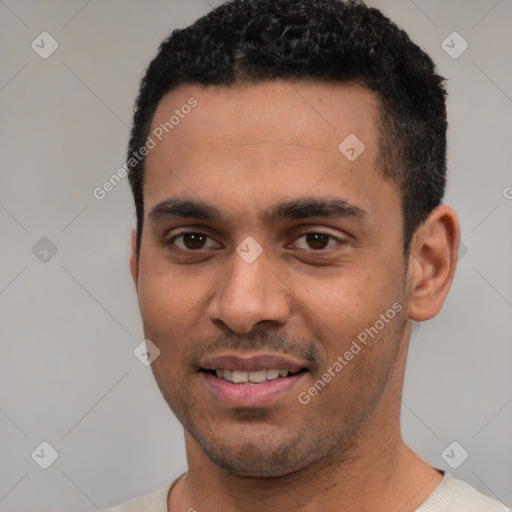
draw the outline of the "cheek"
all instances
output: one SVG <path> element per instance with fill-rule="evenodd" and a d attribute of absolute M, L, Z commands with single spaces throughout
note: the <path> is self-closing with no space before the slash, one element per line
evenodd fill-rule
<path fill-rule="evenodd" d="M 176 311 L 174 305 L 176 298 L 175 294 L 168 293 L 169 288 L 166 283 L 166 279 L 160 278 L 146 271 L 141 277 L 139 281 L 139 299 L 141 312 L 144 322 L 148 321 L 152 324 L 155 323 L 166 322 L 171 323 L 174 315 Z"/>
<path fill-rule="evenodd" d="M 298 314 L 318 341 L 318 348 L 321 353 L 320 373 L 325 372 L 341 357 L 343 369 L 340 373 L 334 372 L 337 376 L 333 383 L 332 389 L 348 387 L 354 390 L 354 396 L 343 398 L 344 405 L 349 408 L 356 405 L 356 396 L 362 397 L 371 389 L 379 388 L 379 382 L 375 382 L 374 378 L 386 380 L 386 376 L 395 359 L 403 321 L 397 309 L 404 310 L 403 297 L 401 286 L 400 270 L 397 265 L 395 269 L 390 269 L 384 274 L 377 268 L 374 273 L 358 268 L 352 268 L 350 272 L 342 270 L 324 283 L 311 278 L 311 282 L 305 284 L 302 307 Z"/>
<path fill-rule="evenodd" d="M 192 279 L 188 281 L 184 279 L 174 270 L 170 266 L 162 256 L 156 254 L 149 256 L 141 261 L 138 290 L 139 300 L 143 317 L 152 318 L 156 320 L 166 320 L 171 323 L 176 317 L 180 317 L 186 308 L 186 303 L 191 301 L 189 297 L 194 295 L 193 290 L 196 280 Z"/>
<path fill-rule="evenodd" d="M 310 388 L 305 392 L 319 395 L 317 405 L 322 414 L 335 417 L 347 427 L 356 425 L 373 410 L 388 386 L 400 358 L 399 354 L 406 320 L 400 303 L 396 301 L 383 308 L 378 308 L 374 311 L 354 312 L 352 317 L 348 311 L 335 323 L 331 322 L 330 329 L 324 329 L 323 333 L 328 339 L 324 344 L 327 360 L 313 377 L 314 382 L 329 380 L 326 388 L 317 393 L 315 389 Z"/>
<path fill-rule="evenodd" d="M 386 269 L 376 268 L 373 272 L 368 268 L 357 267 L 353 265 L 349 268 L 341 268 L 324 279 L 313 276 L 309 278 L 301 277 L 301 285 L 296 291 L 305 310 L 308 310 L 327 326 L 337 331 L 341 330 L 350 331 L 350 327 L 365 327 L 368 322 L 374 322 L 397 300 L 401 297 L 400 286 L 399 269 Z"/>
<path fill-rule="evenodd" d="M 171 336 L 174 329 L 179 328 L 180 320 L 184 318 L 189 307 L 186 300 L 187 290 L 173 282 L 168 272 L 159 271 L 153 267 L 151 269 L 142 267 L 140 273 L 138 291 L 140 310 L 146 336 L 150 338 L 155 336 L 155 342 L 158 337 L 160 342 L 163 342 L 167 336 Z"/>
<path fill-rule="evenodd" d="M 153 263 L 142 266 L 139 281 L 138 291 L 140 310 L 143 323 L 145 336 L 158 346 L 161 352 L 160 364 L 165 363 L 166 366 L 176 366 L 178 361 L 188 360 L 190 351 L 198 334 L 198 330 L 204 326 L 204 309 L 205 305 L 202 299 L 208 291 L 207 280 L 194 275 L 185 275 L 169 268 L 167 264 L 161 264 Z"/>

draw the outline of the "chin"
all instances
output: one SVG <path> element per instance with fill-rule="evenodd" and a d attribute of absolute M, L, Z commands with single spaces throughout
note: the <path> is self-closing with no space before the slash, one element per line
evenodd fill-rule
<path fill-rule="evenodd" d="M 253 454 L 248 454 L 245 450 L 241 453 L 229 453 L 219 450 L 210 450 L 206 447 L 202 447 L 204 452 L 215 465 L 231 474 L 241 477 L 252 478 L 273 478 L 288 475 L 297 471 L 297 459 L 276 461 L 275 456 L 270 456 L 262 455 L 261 451 Z"/>
<path fill-rule="evenodd" d="M 288 439 L 279 439 L 279 435 L 274 431 L 274 435 L 270 432 L 256 434 L 249 438 L 246 433 L 238 436 L 234 433 L 228 438 L 216 439 L 206 438 L 194 432 L 188 431 L 198 444 L 203 452 L 215 465 L 231 474 L 242 477 L 263 478 L 272 478 L 284 476 L 299 471 L 315 461 L 319 455 L 317 449 L 308 451 L 295 436 Z"/>

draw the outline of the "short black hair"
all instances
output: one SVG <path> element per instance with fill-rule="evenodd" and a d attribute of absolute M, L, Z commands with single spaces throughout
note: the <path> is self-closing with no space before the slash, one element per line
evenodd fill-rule
<path fill-rule="evenodd" d="M 206 86 L 233 86 L 239 81 L 260 82 L 277 79 L 360 84 L 377 93 L 381 103 L 379 157 L 378 165 L 382 174 L 397 183 L 402 195 L 404 250 L 407 254 L 411 238 L 415 230 L 442 201 L 446 183 L 446 133 L 447 129 L 444 78 L 438 75 L 432 59 L 413 42 L 408 35 L 379 11 L 353 0 L 231 0 L 214 9 L 187 28 L 174 30 L 160 46 L 157 54 L 148 67 L 142 80 L 136 104 L 128 151 L 128 174 L 135 202 L 137 222 L 137 254 L 140 249 L 144 215 L 143 194 L 144 158 L 132 158 L 147 143 L 152 118 L 164 94 L 185 83 Z"/>

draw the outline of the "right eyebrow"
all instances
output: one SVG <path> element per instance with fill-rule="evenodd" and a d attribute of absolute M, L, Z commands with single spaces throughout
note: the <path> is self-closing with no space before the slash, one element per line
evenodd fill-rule
<path fill-rule="evenodd" d="M 220 212 L 214 207 L 203 202 L 185 199 L 167 199 L 157 204 L 151 211 L 148 216 L 149 221 L 155 223 L 161 220 L 171 218 L 191 218 L 198 219 L 217 220 L 221 218 Z"/>

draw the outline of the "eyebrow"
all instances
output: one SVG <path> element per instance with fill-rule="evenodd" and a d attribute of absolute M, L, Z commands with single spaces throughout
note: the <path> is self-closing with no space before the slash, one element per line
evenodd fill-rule
<path fill-rule="evenodd" d="M 311 217 L 353 218 L 362 219 L 367 216 L 366 212 L 357 206 L 351 204 L 344 199 L 336 198 L 310 198 L 306 197 L 282 203 L 272 208 L 263 214 L 263 218 L 265 222 L 272 223 L 287 219 L 303 219 Z"/>
<path fill-rule="evenodd" d="M 304 219 L 312 217 L 341 218 L 353 218 L 361 220 L 367 217 L 367 212 L 341 198 L 319 198 L 305 197 L 278 204 L 263 213 L 262 219 L 265 223 L 272 224 L 287 219 Z M 159 203 L 152 209 L 148 216 L 149 221 L 154 223 L 171 218 L 189 218 L 205 220 L 222 220 L 222 214 L 217 208 L 201 201 L 178 198 L 170 198 Z"/>

